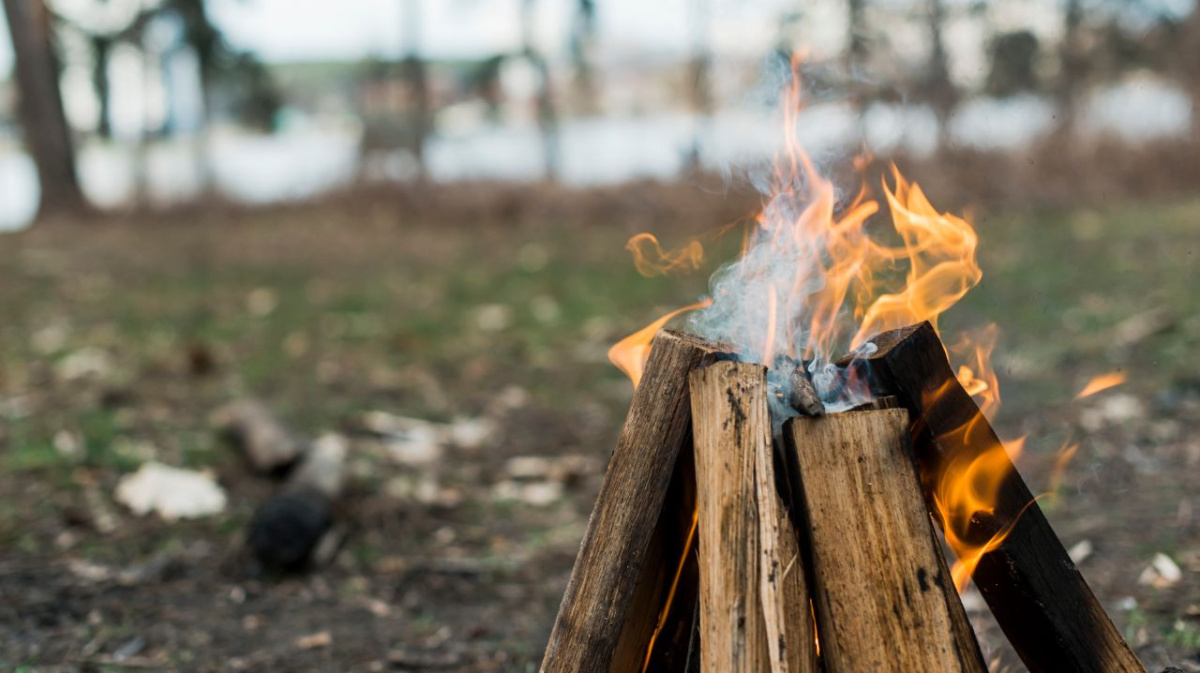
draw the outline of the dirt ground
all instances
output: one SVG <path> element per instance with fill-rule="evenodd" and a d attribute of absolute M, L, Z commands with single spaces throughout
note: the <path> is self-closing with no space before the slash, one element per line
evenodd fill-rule
<path fill-rule="evenodd" d="M 611 342 L 705 290 L 707 274 L 737 242 L 718 245 L 705 270 L 691 276 L 643 279 L 634 272 L 623 242 L 646 227 L 674 240 L 733 221 L 753 207 L 753 199 L 708 189 L 643 185 L 623 191 L 531 196 L 493 188 L 465 189 L 440 205 L 431 197 L 351 194 L 309 204 L 256 210 L 214 209 L 48 226 L 0 237 L 0 669 L 19 671 L 535 671 L 631 389 L 604 357 Z M 997 425 L 1006 437 L 1028 436 L 1019 466 L 1066 545 L 1081 557 L 1080 568 L 1146 665 L 1200 671 L 1200 311 L 1194 288 L 1200 285 L 1200 201 L 1179 200 L 1097 209 L 977 213 L 984 282 L 943 321 L 946 334 L 996 320 L 1002 327 L 997 354 L 1005 403 Z M 261 570 L 245 548 L 244 530 L 257 505 L 279 488 L 218 439 L 209 420 L 213 409 L 245 396 L 260 399 L 305 437 L 337 432 L 350 443 L 350 486 L 337 511 L 342 544 L 323 564 L 307 573 L 280 576 Z M 135 516 L 113 499 L 117 481 L 148 460 L 213 472 L 229 497 L 222 514 L 186 523 Z M 996 670 L 1021 670 L 990 623 L 976 593 L 965 597 Z M 417 418 L 438 440 L 418 446 L 375 433 L 373 422 Z M 1072 397 L 1090 377 L 1116 370 L 1129 377 L 1126 385 L 1078 402 Z M 1081 449 L 1057 477 L 1058 448 L 1070 437 Z M 1160 553 L 1180 571 L 1178 577 L 1150 569 Z"/>

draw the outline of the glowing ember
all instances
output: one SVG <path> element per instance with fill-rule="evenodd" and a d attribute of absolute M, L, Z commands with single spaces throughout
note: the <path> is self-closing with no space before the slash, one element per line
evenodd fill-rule
<path fill-rule="evenodd" d="M 1122 384 L 1126 381 L 1126 377 L 1123 373 L 1117 372 L 1112 372 L 1095 377 L 1089 381 L 1087 385 L 1077 394 L 1076 399 L 1082 399 L 1094 395 Z"/>

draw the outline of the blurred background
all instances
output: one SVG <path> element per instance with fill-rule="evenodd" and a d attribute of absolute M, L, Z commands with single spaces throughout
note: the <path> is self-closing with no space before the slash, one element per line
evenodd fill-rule
<path fill-rule="evenodd" d="M 7 670 L 536 670 L 631 389 L 604 357 L 610 343 L 705 292 L 708 275 L 737 249 L 737 240 L 717 242 L 695 274 L 646 279 L 636 273 L 624 241 L 648 229 L 669 245 L 750 218 L 761 204 L 755 178 L 784 143 L 779 93 L 795 55 L 803 60 L 805 105 L 796 122 L 801 142 L 850 197 L 857 188 L 851 159 L 868 153 L 876 169 L 894 160 L 942 208 L 970 214 L 979 233 L 984 282 L 943 319 L 950 332 L 998 322 L 1002 435 L 1028 438 L 1019 466 L 1099 597 L 1147 664 L 1200 670 L 1200 315 L 1200 111 L 1200 11 L 1192 0 L 437 0 L 3 0 L 0 29 L 0 393 L 0 668 Z M 300 523 L 326 535 L 298 573 L 271 567 L 270 540 L 254 536 L 264 504 L 294 490 L 295 474 L 255 462 L 254 445 L 273 453 L 313 445 L 339 465 L 340 483 Z M 1022 670 L 971 590 L 965 598 L 996 670 Z M 1073 398 L 1093 376 L 1117 373 L 1125 384 L 1079 401 Z"/>

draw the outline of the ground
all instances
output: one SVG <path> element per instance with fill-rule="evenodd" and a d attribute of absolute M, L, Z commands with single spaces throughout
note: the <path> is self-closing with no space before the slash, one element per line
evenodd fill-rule
<path fill-rule="evenodd" d="M 623 242 L 641 227 L 675 240 L 731 221 L 751 204 L 742 196 L 643 185 L 615 205 L 605 194 L 537 201 L 494 195 L 446 215 L 430 204 L 366 194 L 289 207 L 195 211 L 40 227 L 0 239 L 0 667 L 21 671 L 208 671 L 535 670 L 632 388 L 604 357 L 612 341 L 705 291 L 707 272 L 735 243 L 718 245 L 707 270 L 685 277 L 643 279 L 634 271 Z M 1200 200 L 1051 211 L 1002 210 L 977 214 L 984 282 L 943 320 L 947 335 L 994 320 L 1002 326 L 997 356 L 1005 402 L 996 424 L 1006 437 L 1029 437 L 1018 465 L 1068 548 L 1091 547 L 1079 567 L 1148 667 L 1200 668 L 1200 303 L 1193 290 L 1200 282 Z M 262 571 L 244 549 L 244 528 L 257 505 L 277 488 L 219 440 L 208 417 L 221 404 L 251 395 L 307 437 L 335 431 L 350 440 L 350 485 L 337 513 L 346 539 L 331 560 L 305 574 L 279 576 Z M 172 523 L 134 515 L 113 500 L 116 481 L 148 459 L 215 472 L 230 501 L 218 517 Z M 454 436 L 427 453 L 400 450 L 363 429 L 367 411 L 425 419 Z M 1019 670 L 977 603 L 966 596 L 997 670 Z M 1127 385 L 1079 402 L 1072 398 L 1090 377 L 1115 370 L 1128 375 Z M 1054 485 L 1058 448 L 1070 436 L 1082 447 Z M 1183 570 L 1176 583 L 1145 571 L 1159 553 Z"/>

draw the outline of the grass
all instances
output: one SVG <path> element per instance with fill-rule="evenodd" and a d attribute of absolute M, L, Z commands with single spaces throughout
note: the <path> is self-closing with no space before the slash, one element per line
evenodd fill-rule
<path fill-rule="evenodd" d="M 182 399 L 165 400 L 156 432 L 90 400 L 16 423 L 2 464 L 17 470 L 42 470 L 64 460 L 53 448 L 53 434 L 64 428 L 81 434 L 89 465 L 127 469 L 132 461 L 112 449 L 126 435 L 191 432 L 179 450 L 188 464 L 202 465 L 215 455 L 195 437 L 203 427 L 201 414 L 170 408 L 244 391 L 283 402 L 305 430 L 315 431 L 373 403 L 343 387 L 386 389 L 413 414 L 442 418 L 461 410 L 461 392 L 517 383 L 561 409 L 572 409 L 601 389 L 617 411 L 621 376 L 603 363 L 607 344 L 664 311 L 700 296 L 715 262 L 688 278 L 644 279 L 635 273 L 623 247 L 626 230 L 539 221 L 511 227 L 441 229 L 427 225 L 327 223 L 313 223 L 281 224 L 265 214 L 235 228 L 218 226 L 215 231 L 33 232 L 0 252 L 0 310 L 9 316 L 0 348 L 6 395 L 19 397 L 41 376 L 88 348 L 108 355 L 100 391 L 135 391 L 152 378 Z M 1134 354 L 1112 352 L 1105 344 L 1112 327 L 1129 316 L 1160 306 L 1184 320 L 1196 312 L 1199 203 L 1184 202 L 1098 211 L 999 213 L 978 218 L 984 282 L 943 320 L 948 330 L 995 321 L 1002 325 L 1002 366 L 1017 411 L 1046 399 L 1066 399 L 1090 370 L 1125 367 L 1159 380 L 1200 366 L 1200 329 L 1189 323 Z M 186 379 L 185 352 L 197 345 L 212 352 L 223 372 L 220 382 Z M 561 386 L 562 370 L 582 369 L 595 386 Z M 272 252 L 273 235 L 292 230 L 294 241 Z M 693 225 L 665 235 L 680 241 Z M 1072 375 L 1045 377 L 1047 369 Z M 485 395 L 466 395 L 476 405 Z"/>

